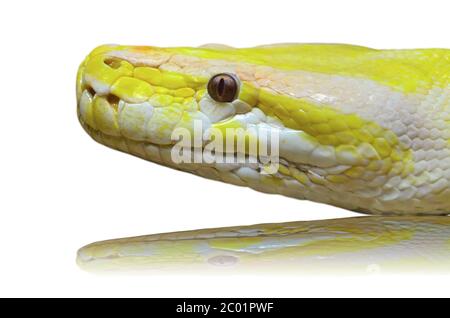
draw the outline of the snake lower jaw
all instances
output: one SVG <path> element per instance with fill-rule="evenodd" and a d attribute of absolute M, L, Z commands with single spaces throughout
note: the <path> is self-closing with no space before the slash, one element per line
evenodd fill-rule
<path fill-rule="evenodd" d="M 245 157 L 245 162 L 240 162 L 237 153 L 217 153 L 216 156 L 224 159 L 207 163 L 203 162 L 202 153 L 202 149 L 191 149 L 188 162 L 174 162 L 173 157 L 174 143 L 170 145 L 155 144 L 148 141 L 137 141 L 121 136 L 112 136 L 91 127 L 79 116 L 79 120 L 81 125 L 88 134 L 97 142 L 110 148 L 139 157 L 145 160 L 175 169 L 191 173 L 211 179 L 240 186 L 247 186 L 246 182 L 238 176 L 232 171 L 240 169 L 241 173 L 251 174 L 254 176 L 258 176 L 267 164 L 263 162 L 257 157 L 250 159 Z M 270 188 L 263 189 L 259 187 L 259 191 L 270 193 L 272 192 Z M 195 158 L 200 158 L 197 163 Z"/>

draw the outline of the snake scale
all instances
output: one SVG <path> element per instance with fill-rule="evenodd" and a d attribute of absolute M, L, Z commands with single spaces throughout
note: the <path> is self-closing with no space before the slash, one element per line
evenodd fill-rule
<path fill-rule="evenodd" d="M 259 225 L 159 234 L 92 243 L 79 250 L 77 261 L 82 267 L 107 269 L 136 268 L 144 269 L 240 267 L 249 269 L 282 267 L 295 269 L 348 268 L 367 270 L 425 268 L 447 269 L 450 262 L 450 220 L 446 216 L 450 209 L 450 49 L 379 50 L 358 46 L 338 44 L 278 44 L 239 49 L 222 45 L 208 45 L 196 48 L 186 47 L 161 48 L 157 47 L 106 45 L 94 49 L 81 64 L 77 77 L 78 118 L 88 134 L 102 144 L 153 162 L 208 178 L 265 192 L 324 203 L 363 213 L 376 215 L 355 218 Z M 195 123 L 201 123 L 201 134 L 213 129 L 223 132 L 242 130 L 277 132 L 279 161 L 275 172 L 267 173 L 267 162 L 257 155 L 252 162 L 177 162 L 172 158 L 176 142 L 172 134 L 178 127 L 194 133 Z M 245 141 L 265 142 L 257 134 L 247 133 Z M 236 158 L 242 151 L 232 147 L 231 155 Z M 203 142 L 195 147 L 205 150 L 207 144 Z M 244 150 L 244 158 L 251 158 Z"/>

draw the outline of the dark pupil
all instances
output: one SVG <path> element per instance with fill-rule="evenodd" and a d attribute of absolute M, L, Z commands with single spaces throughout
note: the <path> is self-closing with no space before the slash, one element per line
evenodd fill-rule
<path fill-rule="evenodd" d="M 218 94 L 219 96 L 223 96 L 224 91 L 225 87 L 225 82 L 223 78 L 221 78 L 218 85 Z"/>

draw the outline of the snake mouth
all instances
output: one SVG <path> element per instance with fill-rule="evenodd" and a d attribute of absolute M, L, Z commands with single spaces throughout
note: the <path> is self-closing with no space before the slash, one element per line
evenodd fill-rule
<path fill-rule="evenodd" d="M 267 161 L 257 156 L 253 157 L 247 156 L 242 157 L 239 153 L 214 152 L 212 155 L 219 159 L 207 162 L 196 159 L 202 154 L 202 148 L 196 148 L 184 149 L 184 151 L 189 151 L 189 159 L 179 163 L 174 157 L 175 144 L 157 144 L 147 141 L 137 141 L 121 136 L 116 136 L 110 135 L 92 127 L 79 115 L 79 122 L 86 132 L 96 141 L 103 145 L 141 158 L 158 164 L 176 169 L 195 173 L 213 179 L 244 186 L 245 184 L 241 179 L 232 176 L 238 169 L 242 173 L 250 174 L 254 177 L 263 174 L 272 174 L 276 172 L 277 166 L 273 166 L 274 161 L 270 167 Z M 285 166 L 290 164 L 281 158 L 281 161 Z"/>
<path fill-rule="evenodd" d="M 80 124 L 93 139 L 102 144 L 120 151 L 134 155 L 150 161 L 177 169 L 193 172 L 206 173 L 210 175 L 214 175 L 214 179 L 219 179 L 216 174 L 229 172 L 241 168 L 248 173 L 257 174 L 275 173 L 279 157 L 274 157 L 269 160 L 267 156 L 254 156 L 244 153 L 214 150 L 208 154 L 213 156 L 207 163 L 202 156 L 206 144 L 185 146 L 182 147 L 183 159 L 181 163 L 179 159 L 174 158 L 175 154 L 180 152 L 179 148 L 175 149 L 180 141 L 175 138 L 153 138 L 146 135 L 140 135 L 140 138 L 135 138 L 136 134 L 129 135 L 126 129 L 137 130 L 136 125 L 127 126 L 120 120 L 126 108 L 145 108 L 144 114 L 150 117 L 141 121 L 148 123 L 153 114 L 151 109 L 156 109 L 150 103 L 138 104 L 127 103 L 112 93 L 102 95 L 96 92 L 94 88 L 87 86 L 82 93 L 78 103 L 77 111 Z M 172 132 L 175 120 L 171 120 L 172 124 L 169 129 L 165 127 L 167 132 Z M 241 183 L 236 180 L 226 180 L 226 182 Z M 284 164 L 289 165 L 286 160 L 281 159 Z M 137 113 L 134 118 L 126 117 L 130 119 L 136 119 Z M 171 137 L 169 133 L 165 135 Z"/>

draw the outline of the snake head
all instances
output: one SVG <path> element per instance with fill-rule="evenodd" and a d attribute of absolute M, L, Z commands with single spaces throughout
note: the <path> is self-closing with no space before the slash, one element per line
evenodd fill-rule
<path fill-rule="evenodd" d="M 242 49 L 220 46 L 166 48 L 105 45 L 93 50 L 79 68 L 77 80 L 78 113 L 81 124 L 90 135 L 102 144 L 155 162 L 210 178 L 267 192 L 332 204 L 350 209 L 374 213 L 443 213 L 450 209 L 449 195 L 450 165 L 449 92 L 450 50 L 424 50 L 384 51 L 348 45 L 280 45 Z M 243 148 L 239 148 L 234 141 L 241 135 Z M 237 160 L 218 160 L 227 156 Z"/>

